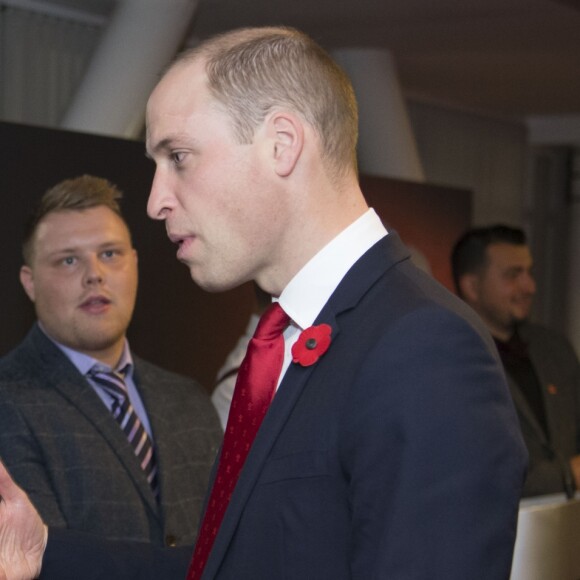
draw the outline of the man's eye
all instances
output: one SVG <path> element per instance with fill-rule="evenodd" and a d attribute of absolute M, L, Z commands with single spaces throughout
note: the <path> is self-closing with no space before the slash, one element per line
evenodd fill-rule
<path fill-rule="evenodd" d="M 62 262 L 66 265 L 72 265 L 74 264 L 76 260 L 74 257 L 70 256 L 66 257 L 65 257 Z"/>
<path fill-rule="evenodd" d="M 179 164 L 183 161 L 184 157 L 184 153 L 182 152 L 173 152 L 171 155 L 172 160 L 174 164 L 178 165 Z"/>

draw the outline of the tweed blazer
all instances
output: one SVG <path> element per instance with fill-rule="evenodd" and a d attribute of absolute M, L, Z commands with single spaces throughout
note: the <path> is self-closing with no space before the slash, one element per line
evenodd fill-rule
<path fill-rule="evenodd" d="M 524 496 L 533 496 L 563 492 L 567 489 L 573 493 L 574 485 L 568 459 L 580 452 L 580 364 L 571 344 L 565 337 L 545 327 L 535 324 L 526 324 L 521 327 L 519 331 L 522 338 L 528 345 L 530 359 L 541 386 L 548 429 L 548 434 L 542 428 L 522 391 L 513 378 L 508 374 L 508 382 L 518 414 L 522 431 L 529 455 L 529 467 L 524 489 Z"/>
<path fill-rule="evenodd" d="M 88 382 L 61 351 L 34 325 L 21 344 L 0 360 L 0 456 L 18 484 L 25 490 L 47 524 L 89 532 L 109 538 L 151 542 L 157 545 L 181 545 L 193 543 L 210 471 L 222 434 L 217 415 L 205 390 L 192 380 L 164 370 L 135 356 L 135 381 L 148 415 L 154 439 L 159 472 L 161 502 L 157 502 L 129 443 L 109 411 Z"/>

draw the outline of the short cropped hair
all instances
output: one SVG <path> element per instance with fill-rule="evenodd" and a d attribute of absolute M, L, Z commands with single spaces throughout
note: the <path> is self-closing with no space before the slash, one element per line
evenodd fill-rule
<path fill-rule="evenodd" d="M 34 252 L 34 240 L 37 229 L 40 223 L 48 214 L 63 211 L 80 211 L 100 206 L 104 206 L 110 209 L 115 213 L 126 223 L 121 211 L 119 200 L 124 196 L 117 186 L 102 178 L 88 175 L 78 177 L 62 181 L 46 191 L 34 208 L 26 224 L 22 248 L 22 253 L 25 264 L 30 265 Z"/>
<path fill-rule="evenodd" d="M 356 168 L 356 146 L 358 135 L 358 110 L 353 87 L 347 75 L 325 50 L 304 33 L 289 27 L 240 28 L 217 36 L 181 54 L 171 66 L 203 58 L 208 81 L 208 87 L 214 98 L 224 105 L 232 120 L 234 132 L 240 143 L 251 143 L 256 128 L 270 111 L 278 107 L 289 107 L 313 127 L 320 137 L 323 157 L 335 175 L 344 174 L 347 169 Z"/>
<path fill-rule="evenodd" d="M 526 235 L 522 229 L 500 224 L 490 226 L 471 229 L 465 232 L 455 244 L 452 251 L 451 262 L 453 279 L 457 293 L 461 295 L 459 281 L 464 274 L 480 272 L 487 264 L 487 247 L 492 244 L 503 243 L 514 245 L 527 245 Z"/>

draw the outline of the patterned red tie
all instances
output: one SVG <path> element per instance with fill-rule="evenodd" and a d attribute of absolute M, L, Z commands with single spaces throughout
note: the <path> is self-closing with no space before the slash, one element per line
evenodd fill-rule
<path fill-rule="evenodd" d="M 239 370 L 229 415 L 217 472 L 188 573 L 187 580 L 198 580 L 201 576 L 240 473 L 254 439 L 274 395 L 284 358 L 284 340 L 282 334 L 289 323 L 289 318 L 278 303 L 273 303 L 262 315 Z"/>

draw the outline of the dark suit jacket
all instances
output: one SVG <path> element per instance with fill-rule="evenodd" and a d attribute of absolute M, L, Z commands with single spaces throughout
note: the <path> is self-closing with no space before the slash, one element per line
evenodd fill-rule
<path fill-rule="evenodd" d="M 310 367 L 290 366 L 266 416 L 247 459 L 205 569 L 204 579 L 314 579 L 489 580 L 509 577 L 519 500 L 524 477 L 526 452 L 494 342 L 480 321 L 466 306 L 412 264 L 395 234 L 391 234 L 371 248 L 347 274 L 315 322 L 332 326 L 332 345 L 319 361 Z"/>
<path fill-rule="evenodd" d="M 193 380 L 165 371 L 134 356 L 135 380 L 150 420 L 160 475 L 160 506 L 156 501 L 129 443 L 109 411 L 85 379 L 68 359 L 35 325 L 24 340 L 16 349 L 0 360 L 0 456 L 18 484 L 26 491 L 45 521 L 51 526 L 81 530 L 111 538 L 180 545 L 193 544 L 210 471 L 221 437 L 220 423 L 205 390 Z"/>
<path fill-rule="evenodd" d="M 184 580 L 192 554 L 192 547 L 163 548 L 150 544 L 114 541 L 68 529 L 52 529 L 49 533 L 49 542 L 44 556 L 41 574 L 38 580 Z"/>
<path fill-rule="evenodd" d="M 308 367 L 290 366 L 253 444 L 215 542 L 203 579 L 238 580 L 324 579 L 399 580 L 497 580 L 509 577 L 519 500 L 524 477 L 526 452 L 495 345 L 472 310 L 411 264 L 407 254 L 394 232 L 371 248 L 347 274 L 317 319 L 332 326 L 332 345 L 317 363 Z M 50 561 L 66 559 L 66 549 L 49 539 Z"/>
<path fill-rule="evenodd" d="M 518 414 L 524 438 L 529 454 L 529 469 L 524 488 L 524 496 L 532 496 L 564 492 L 567 488 L 573 492 L 574 484 L 569 465 L 569 459 L 580 452 L 580 364 L 572 347 L 566 338 L 544 327 L 533 324 L 526 324 L 519 329 L 520 336 L 528 344 L 529 356 L 541 386 L 548 428 L 548 435 L 542 428 L 521 390 L 508 373 L 508 381 Z"/>

